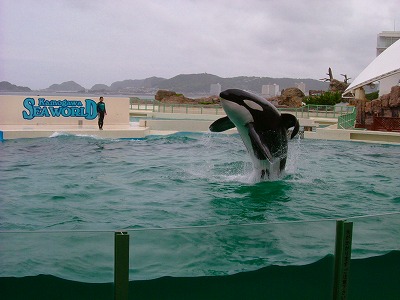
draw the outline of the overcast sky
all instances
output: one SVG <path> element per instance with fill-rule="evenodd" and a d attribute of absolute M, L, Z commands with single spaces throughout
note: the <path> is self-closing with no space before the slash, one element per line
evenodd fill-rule
<path fill-rule="evenodd" d="M 248 76 L 305 78 L 319 79 L 325 77 L 328 67 L 332 68 L 335 79 L 342 79 L 341 74 L 346 74 L 353 79 L 375 58 L 377 34 L 386 31 L 400 30 L 400 0 L 394 0 L 224 0 L 24 0 L 0 0 L 0 80 L 36 89 L 46 88 L 52 84 L 72 80 L 90 89 L 96 83 L 110 84 L 116 81 L 128 79 L 142 79 L 153 76 L 170 78 L 179 74 L 208 73 L 223 77 Z"/>

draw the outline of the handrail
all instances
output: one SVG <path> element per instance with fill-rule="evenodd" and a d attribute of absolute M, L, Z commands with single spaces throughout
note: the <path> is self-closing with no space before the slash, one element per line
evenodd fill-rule
<path fill-rule="evenodd" d="M 356 119 L 356 111 L 355 107 L 351 107 L 353 108 L 351 112 L 340 116 L 338 118 L 338 123 L 337 128 L 340 129 L 349 129 L 354 128 Z"/>
<path fill-rule="evenodd" d="M 131 97 L 130 100 L 130 110 L 149 110 L 153 112 L 166 113 L 200 114 L 208 114 L 223 115 L 225 113 L 221 105 L 217 104 L 202 105 L 200 104 L 173 104 L 165 103 L 155 100 L 144 100 Z M 306 105 L 298 108 L 278 108 L 279 111 L 293 114 L 297 117 L 308 118 L 313 117 L 336 118 L 354 112 L 354 107 L 348 106 L 317 105 Z"/>
<path fill-rule="evenodd" d="M 336 118 L 340 116 L 348 114 L 349 112 L 353 110 L 353 107 L 347 106 L 320 105 L 307 105 L 297 108 L 278 108 L 279 111 L 293 113 L 297 117 L 308 118 L 313 117 Z"/>

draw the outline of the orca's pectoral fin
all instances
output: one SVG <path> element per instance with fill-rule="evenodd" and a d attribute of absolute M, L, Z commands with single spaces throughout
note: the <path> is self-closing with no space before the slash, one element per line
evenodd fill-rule
<path fill-rule="evenodd" d="M 261 160 L 265 160 L 266 159 L 272 162 L 273 158 L 271 153 L 267 146 L 263 144 L 258 133 L 256 131 L 252 123 L 248 123 L 249 134 L 250 140 L 251 140 L 256 157 Z"/>
<path fill-rule="evenodd" d="M 220 132 L 228 130 L 234 128 L 235 126 L 228 116 L 221 118 L 212 123 L 209 127 L 210 131 L 215 132 Z"/>
<path fill-rule="evenodd" d="M 282 115 L 281 113 L 281 120 L 282 124 L 286 129 L 287 130 L 292 127 L 294 127 L 294 128 L 291 135 L 291 140 L 299 131 L 299 122 L 297 118 L 294 115 L 290 114 L 283 113 Z"/>

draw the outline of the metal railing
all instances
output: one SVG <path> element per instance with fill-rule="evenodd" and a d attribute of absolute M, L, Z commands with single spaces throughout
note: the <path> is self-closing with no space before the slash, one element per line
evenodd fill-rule
<path fill-rule="evenodd" d="M 315 117 L 328 118 L 337 118 L 348 113 L 353 111 L 354 107 L 350 106 L 343 106 L 321 105 L 307 105 L 297 108 L 278 108 L 278 110 L 282 112 L 293 113 L 296 117 L 305 118 Z"/>
<path fill-rule="evenodd" d="M 354 128 L 356 119 L 356 108 L 354 107 L 352 107 L 352 111 L 346 114 L 344 114 L 338 117 L 338 124 L 337 128 L 340 129 L 350 129 Z"/>
<path fill-rule="evenodd" d="M 205 105 L 183 104 L 171 104 L 159 103 L 155 103 L 153 107 L 153 112 L 170 113 L 193 114 L 205 114 L 220 115 L 224 115 L 225 113 L 222 107 L 218 105 Z"/>
<path fill-rule="evenodd" d="M 211 105 L 179 104 L 173 104 L 165 103 L 155 100 L 146 100 L 131 98 L 130 105 L 130 110 L 146 110 L 154 112 L 165 113 L 197 114 L 203 114 L 224 115 L 225 113 L 221 105 L 217 105 L 209 104 Z M 315 105 L 307 105 L 297 108 L 278 108 L 281 112 L 292 113 L 297 117 L 306 118 L 314 117 L 331 118 L 337 118 L 343 115 L 346 115 L 354 112 L 354 107 L 350 106 Z"/>
<path fill-rule="evenodd" d="M 148 99 L 140 99 L 136 97 L 130 97 L 130 110 L 153 110 L 154 103 L 152 103 L 156 100 Z"/>

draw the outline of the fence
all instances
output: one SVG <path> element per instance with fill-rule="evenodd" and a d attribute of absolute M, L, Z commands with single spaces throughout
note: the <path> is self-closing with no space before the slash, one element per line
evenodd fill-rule
<path fill-rule="evenodd" d="M 135 100 L 131 98 L 130 109 L 143 110 L 150 110 L 154 112 L 167 113 L 197 114 L 203 114 L 224 115 L 225 113 L 223 109 L 220 105 L 205 105 L 183 104 L 171 104 L 165 103 L 155 100 Z M 308 105 L 297 108 L 278 108 L 281 112 L 292 113 L 297 117 L 306 118 L 315 117 L 330 118 L 334 118 L 354 112 L 354 107 L 350 106 L 341 106 L 319 105 Z"/>
<path fill-rule="evenodd" d="M 284 266 L 303 265 L 316 262 L 335 252 L 335 262 L 332 276 L 328 275 L 337 284 L 332 288 L 323 285 L 321 294 L 343 299 L 353 282 L 349 280 L 350 258 L 363 258 L 385 254 L 394 250 L 400 250 L 400 212 L 378 215 L 347 218 L 347 221 L 330 219 L 325 220 L 229 225 L 196 226 L 192 227 L 142 229 L 118 231 L 46 231 L 36 232 L 4 231 L 0 232 L 1 247 L 0 254 L 0 277 L 36 276 L 40 274 L 49 274 L 69 280 L 85 282 L 114 282 L 115 299 L 127 299 L 127 285 L 129 280 L 147 280 L 166 276 L 194 278 L 200 276 L 209 276 L 218 280 L 219 276 L 257 270 L 263 267 L 274 265 Z M 375 288 L 381 293 L 382 286 L 369 287 L 369 293 L 373 293 Z M 310 282 L 309 293 L 317 289 L 313 282 Z M 300 294 L 308 289 L 304 286 L 301 291 L 293 291 Z M 128 293 L 135 295 L 134 287 Z M 325 274 L 330 268 L 319 271 Z M 352 229 L 354 223 L 354 236 L 352 239 Z M 290 289 L 289 281 L 285 286 Z M 376 274 L 379 278 L 384 274 Z M 275 295 L 261 295 L 266 297 Z"/>
<path fill-rule="evenodd" d="M 354 128 L 356 119 L 356 111 L 355 107 L 352 107 L 352 111 L 346 114 L 344 114 L 338 117 L 338 129 L 349 129 Z"/>
<path fill-rule="evenodd" d="M 373 119 L 372 130 L 379 131 L 386 131 L 393 132 L 391 131 L 400 132 L 400 118 L 396 117 L 380 117 L 374 116 Z"/>
<path fill-rule="evenodd" d="M 343 115 L 345 115 L 354 111 L 354 107 L 350 106 L 342 106 L 320 105 L 307 105 L 297 108 L 277 108 L 282 112 L 286 112 L 294 114 L 296 117 L 305 118 L 315 117 L 326 118 L 337 118 Z"/>

